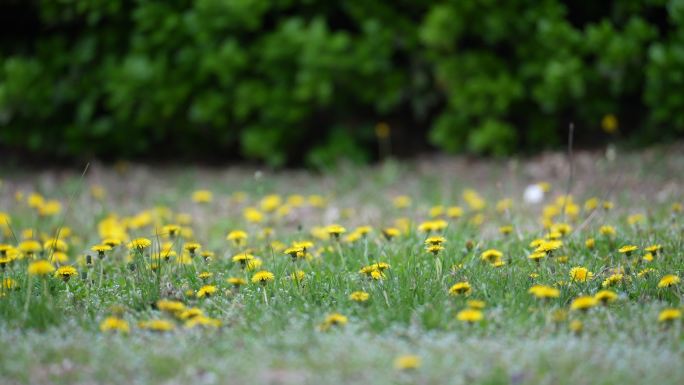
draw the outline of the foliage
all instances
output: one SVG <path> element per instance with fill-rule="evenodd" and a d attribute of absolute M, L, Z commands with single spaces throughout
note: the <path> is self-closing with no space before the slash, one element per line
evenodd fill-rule
<path fill-rule="evenodd" d="M 67 0 L 56 2 L 47 0 L 22 3 L 6 10 L 8 15 L 25 16 L 0 30 L 0 145 L 55 157 L 207 157 L 260 159 L 274 165 L 305 161 L 312 165 L 336 158 L 351 145 L 363 160 L 376 148 L 368 139 L 376 122 L 390 121 L 395 137 L 404 137 L 413 148 L 422 136 L 444 151 L 507 154 L 520 149 L 536 150 L 560 143 L 569 120 L 577 122 L 579 139 L 596 141 L 603 115 L 614 114 L 622 121 L 621 130 L 638 138 L 669 138 L 684 133 L 682 81 L 684 68 L 684 6 L 681 0 L 643 0 L 567 3 L 556 0 L 477 1 L 371 2 L 355 0 L 338 3 L 288 0 L 108 1 Z M 333 144 L 342 136 L 344 145 Z"/>

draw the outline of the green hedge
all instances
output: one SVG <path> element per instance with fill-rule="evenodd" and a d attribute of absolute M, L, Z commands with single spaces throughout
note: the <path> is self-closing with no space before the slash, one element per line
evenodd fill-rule
<path fill-rule="evenodd" d="M 578 139 L 594 143 L 604 137 L 599 123 L 606 114 L 618 116 L 621 131 L 637 139 L 667 139 L 684 134 L 684 0 L 635 0 L 564 2 L 555 0 L 395 1 L 192 0 L 139 1 L 109 0 L 43 0 L 0 4 L 4 22 L 0 28 L 0 142 L 3 147 L 51 157 L 193 157 L 257 159 L 275 165 L 297 162 L 326 164 L 343 154 L 362 161 L 375 153 L 374 125 L 382 120 L 391 124 L 393 140 L 420 144 L 420 137 L 444 151 L 501 154 L 556 146 L 564 140 L 568 121 L 576 121 Z"/>

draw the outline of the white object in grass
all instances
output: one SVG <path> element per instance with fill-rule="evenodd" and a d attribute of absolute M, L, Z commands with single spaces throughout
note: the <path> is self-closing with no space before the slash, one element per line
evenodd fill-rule
<path fill-rule="evenodd" d="M 526 203 L 535 204 L 539 203 L 543 200 L 544 196 L 544 190 L 537 184 L 531 184 L 525 189 L 523 197 Z"/>

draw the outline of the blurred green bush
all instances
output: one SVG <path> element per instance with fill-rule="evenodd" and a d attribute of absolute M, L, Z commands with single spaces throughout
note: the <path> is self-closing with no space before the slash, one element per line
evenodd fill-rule
<path fill-rule="evenodd" d="M 193 157 L 257 159 L 273 165 L 304 162 L 314 165 L 328 164 L 341 155 L 364 161 L 375 154 L 373 128 L 378 121 L 390 122 L 393 138 L 404 138 L 406 147 L 424 140 L 445 151 L 505 155 L 517 151 L 533 151 L 561 144 L 569 121 L 576 121 L 578 140 L 593 143 L 604 137 L 600 121 L 608 114 L 620 119 L 620 131 L 638 140 L 667 140 L 684 132 L 684 0 L 623 0 L 592 2 L 564 2 L 556 0 L 396 1 L 192 0 L 142 1 L 122 0 L 14 1 L 0 7 L 4 22 L 0 28 L 0 143 L 3 147 L 53 157 Z"/>

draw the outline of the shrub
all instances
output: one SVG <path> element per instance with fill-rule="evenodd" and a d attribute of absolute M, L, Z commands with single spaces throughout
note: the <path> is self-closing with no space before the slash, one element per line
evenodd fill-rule
<path fill-rule="evenodd" d="M 365 161 L 373 153 L 372 128 L 380 120 L 395 122 L 392 132 L 414 144 L 422 137 L 445 151 L 504 155 L 519 150 L 532 151 L 562 143 L 569 120 L 577 123 L 578 140 L 595 142 L 603 115 L 614 114 L 620 119 L 623 133 L 649 139 L 673 137 L 684 133 L 684 94 L 679 89 L 684 80 L 684 33 L 681 1 L 631 0 L 564 4 L 557 0 L 450 2 L 426 1 L 363 2 L 212 0 L 151 2 L 69 0 L 16 3 L 3 13 L 16 22 L 0 26 L 0 144 L 48 157 L 195 157 L 259 159 L 273 165 L 306 162 L 310 164 L 328 163 L 342 155 Z"/>

